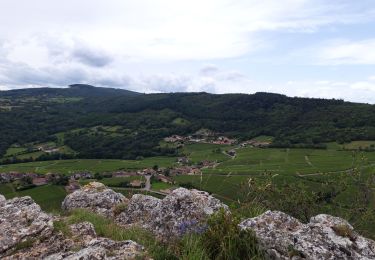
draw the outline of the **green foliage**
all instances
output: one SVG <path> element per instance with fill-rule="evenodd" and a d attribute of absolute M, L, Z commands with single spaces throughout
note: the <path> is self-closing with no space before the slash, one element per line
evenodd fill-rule
<path fill-rule="evenodd" d="M 208 227 L 206 232 L 202 236 L 202 242 L 210 259 L 223 259 L 227 260 L 231 259 L 235 260 L 248 259 L 262 259 L 262 253 L 259 248 L 255 235 L 249 231 L 240 230 L 238 226 L 240 222 L 240 218 L 232 214 L 229 214 L 222 210 L 212 216 L 208 221 Z"/>
<path fill-rule="evenodd" d="M 68 225 L 65 221 L 61 220 L 58 220 L 53 222 L 54 231 L 58 232 L 62 232 L 64 236 L 69 237 L 71 237 L 71 231 Z"/>
<path fill-rule="evenodd" d="M 167 246 L 156 240 L 155 236 L 149 232 L 143 229 L 135 227 L 127 228 L 120 227 L 111 220 L 101 216 L 85 210 L 78 209 L 72 211 L 68 217 L 67 223 L 69 224 L 78 223 L 82 222 L 87 221 L 93 224 L 96 232 L 99 236 L 106 237 L 117 241 L 130 240 L 136 241 L 146 247 L 148 251 L 155 260 L 174 259 L 178 259 L 174 254 Z"/>
<path fill-rule="evenodd" d="M 181 244 L 180 246 L 181 248 L 180 259 L 185 260 L 192 260 L 196 259 L 203 260 L 208 260 L 210 259 L 207 254 L 206 251 L 202 237 L 196 234 L 188 234 L 181 240 Z"/>
<path fill-rule="evenodd" d="M 42 209 L 48 212 L 61 212 L 61 204 L 67 194 L 63 186 L 50 185 L 46 185 L 20 191 L 15 191 L 11 184 L 6 185 L 0 185 L 0 194 L 2 194 L 8 199 L 16 197 L 29 196 L 38 204 L 40 205 Z"/>

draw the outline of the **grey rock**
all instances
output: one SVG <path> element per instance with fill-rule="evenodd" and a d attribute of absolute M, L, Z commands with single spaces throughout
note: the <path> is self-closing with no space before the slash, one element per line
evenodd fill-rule
<path fill-rule="evenodd" d="M 262 248 L 263 248 L 270 259 L 371 259 L 375 259 L 375 241 L 365 238 L 356 233 L 351 225 L 346 221 L 340 218 L 322 214 L 311 218 L 310 223 L 304 224 L 292 217 L 282 212 L 274 211 L 268 211 L 257 217 L 245 220 L 240 224 L 240 228 L 248 230 L 249 229 L 254 231 Z"/>
<path fill-rule="evenodd" d="M 116 222 L 123 225 L 137 224 L 151 231 L 163 239 L 167 239 L 180 236 L 188 232 L 201 232 L 204 230 L 207 217 L 222 208 L 228 211 L 228 207 L 217 199 L 213 197 L 206 192 L 195 190 L 190 190 L 183 188 L 178 188 L 161 200 L 150 196 L 137 194 L 131 198 L 126 209 L 116 217 Z"/>
<path fill-rule="evenodd" d="M 106 259 L 111 259 L 115 260 L 119 259 L 135 259 L 137 258 L 148 259 L 144 252 L 144 248 L 135 242 L 130 240 L 117 242 L 109 239 L 103 238 L 97 238 L 90 241 L 87 246 L 83 248 L 76 252 L 71 251 L 59 253 L 47 257 L 44 259 L 53 260 L 66 259 L 73 260 Z"/>
<path fill-rule="evenodd" d="M 83 188 L 72 193 L 67 196 L 64 200 L 62 204 L 62 209 L 68 211 L 74 209 L 81 208 L 90 210 L 106 217 L 113 217 L 114 213 L 113 211 L 115 206 L 121 203 L 125 203 L 129 200 L 126 197 L 119 193 L 114 192 L 113 190 L 109 189 L 104 185 L 100 183 L 96 182 L 91 182 L 83 187 Z"/>
<path fill-rule="evenodd" d="M 53 226 L 52 217 L 42 211 L 39 205 L 38 205 L 29 197 L 16 198 L 9 200 L 4 200 L 3 195 L 0 198 L 0 258 L 6 255 L 9 250 L 13 250 L 16 246 L 23 243 L 41 240 L 50 237 L 53 231 Z"/>

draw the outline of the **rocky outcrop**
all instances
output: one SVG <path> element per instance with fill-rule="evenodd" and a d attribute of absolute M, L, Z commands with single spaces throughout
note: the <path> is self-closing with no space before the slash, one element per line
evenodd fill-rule
<path fill-rule="evenodd" d="M 34 243 L 40 240 L 44 240 L 51 236 L 53 229 L 53 225 L 52 218 L 41 210 L 40 206 L 35 203 L 30 197 L 15 198 L 10 200 L 5 200 L 4 196 L 0 196 L 0 259 L 10 251 L 14 249 L 18 246 Z"/>
<path fill-rule="evenodd" d="M 43 212 L 39 206 L 29 197 L 25 197 L 6 200 L 0 194 L 0 258 L 5 260 L 16 259 L 121 259 L 136 259 L 134 258 L 148 259 L 147 255 L 143 247 L 135 242 L 130 240 L 124 241 L 114 241 L 106 238 L 98 237 L 92 224 L 88 222 L 79 223 L 68 226 L 68 235 L 54 229 L 53 221 L 62 221 L 63 218 L 55 218 Z"/>
<path fill-rule="evenodd" d="M 104 185 L 100 183 L 96 182 L 91 182 L 83 187 L 83 188 L 72 193 L 67 196 L 64 200 L 62 204 L 62 209 L 68 211 L 74 209 L 80 208 L 87 209 L 104 216 L 109 217 L 114 217 L 114 210 L 115 206 L 121 203 L 126 203 L 129 201 L 126 197 L 119 193 L 114 192 L 113 190 L 109 189 Z"/>
<path fill-rule="evenodd" d="M 92 259 L 117 259 L 121 260 L 126 259 L 148 259 L 143 252 L 144 248 L 135 242 L 130 240 L 117 242 L 106 238 L 97 238 L 90 241 L 81 249 L 77 251 L 72 251 L 60 252 L 56 254 L 50 255 L 44 259 L 52 260 L 67 259 L 71 260 Z"/>
<path fill-rule="evenodd" d="M 243 229 L 254 230 L 259 242 L 270 259 L 276 259 L 371 259 L 375 259 L 375 242 L 365 238 L 357 234 L 349 223 L 343 219 L 327 215 L 318 215 L 312 218 L 308 224 L 304 224 L 292 217 L 284 213 L 276 211 L 268 211 L 258 217 L 245 220 L 239 225 Z"/>
<path fill-rule="evenodd" d="M 189 231 L 199 232 L 203 232 L 205 228 L 205 222 L 208 216 L 222 208 L 227 211 L 228 207 L 215 198 L 210 195 L 206 192 L 195 190 L 190 190 L 183 188 L 178 188 L 168 195 L 163 199 L 159 199 L 145 195 L 137 194 L 132 197 L 124 211 L 119 214 L 116 218 L 116 222 L 122 225 L 137 224 L 153 232 L 161 238 L 171 238 L 182 235 Z"/>

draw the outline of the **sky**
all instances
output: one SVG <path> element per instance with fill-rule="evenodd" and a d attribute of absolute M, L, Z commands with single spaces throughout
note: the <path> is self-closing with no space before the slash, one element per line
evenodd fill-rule
<path fill-rule="evenodd" d="M 290 96 L 344 99 L 349 101 L 375 104 L 375 0 L 367 0 L 184 0 L 66 0 L 62 1 L 40 0 L 0 0 L 0 90 L 37 87 L 64 87 L 76 83 L 84 83 L 99 86 L 129 89 L 143 93 L 176 92 L 245 93 L 266 92 L 281 93 Z"/>

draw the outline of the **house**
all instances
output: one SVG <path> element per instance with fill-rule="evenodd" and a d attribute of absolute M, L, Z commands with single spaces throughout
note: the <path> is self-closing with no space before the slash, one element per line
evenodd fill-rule
<path fill-rule="evenodd" d="M 186 140 L 186 138 L 182 136 L 176 135 L 172 135 L 172 136 L 164 138 L 164 141 L 167 142 L 173 143 L 178 142 L 182 142 Z"/>
<path fill-rule="evenodd" d="M 212 142 L 215 144 L 223 144 L 230 145 L 235 143 L 238 141 L 235 139 L 231 139 L 227 137 L 223 136 L 218 137 L 215 141 Z"/>
<path fill-rule="evenodd" d="M 236 156 L 236 151 L 233 149 L 229 150 L 227 153 L 228 155 L 233 157 Z"/>
<path fill-rule="evenodd" d="M 117 171 L 119 172 L 115 172 L 111 175 L 114 177 L 123 177 L 136 176 L 137 174 L 137 172 L 133 172 L 121 171 Z"/>
<path fill-rule="evenodd" d="M 201 170 L 197 168 L 192 168 L 190 172 L 189 171 L 188 175 L 200 175 L 201 174 Z"/>
<path fill-rule="evenodd" d="M 130 186 L 134 188 L 141 188 L 145 186 L 145 182 L 140 180 L 134 180 L 130 182 Z"/>
<path fill-rule="evenodd" d="M 33 178 L 32 180 L 32 184 L 37 185 L 35 186 L 40 186 L 48 184 L 48 179 L 45 177 L 36 177 L 38 178 Z"/>
<path fill-rule="evenodd" d="M 158 172 L 155 170 L 150 168 L 146 168 L 139 172 L 140 175 L 154 175 Z"/>
<path fill-rule="evenodd" d="M 157 180 L 165 183 L 172 184 L 173 184 L 173 180 L 170 178 L 163 175 L 157 175 L 156 178 Z"/>

